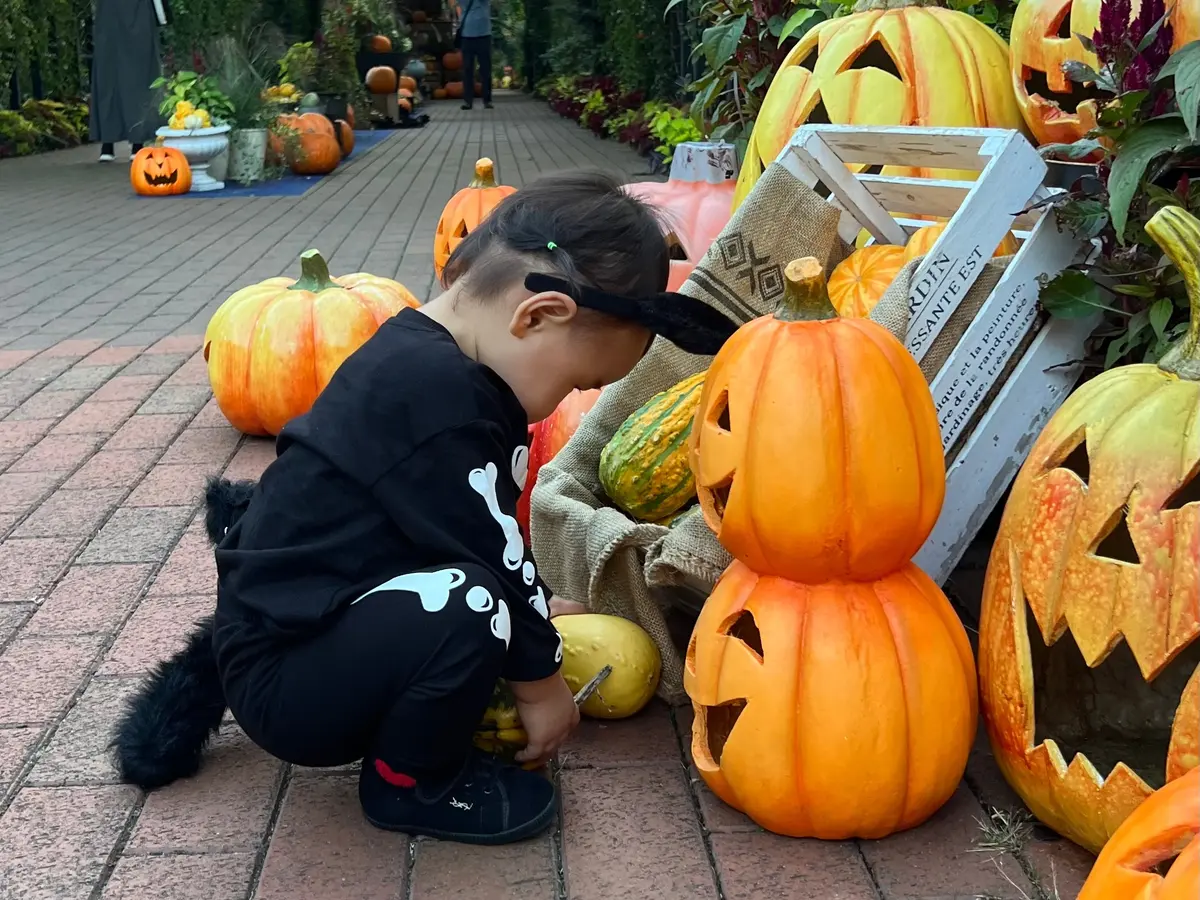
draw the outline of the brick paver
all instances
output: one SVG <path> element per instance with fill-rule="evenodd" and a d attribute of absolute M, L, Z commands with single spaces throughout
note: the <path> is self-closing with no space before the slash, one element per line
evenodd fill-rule
<path fill-rule="evenodd" d="M 504 848 L 467 848 L 376 831 L 358 813 L 352 770 L 300 770 L 272 760 L 228 722 L 197 777 L 147 796 L 117 783 L 107 745 L 110 728 L 138 678 L 176 649 L 191 623 L 213 608 L 215 570 L 202 528 L 200 489 L 209 473 L 255 479 L 274 456 L 271 441 L 241 436 L 226 423 L 209 394 L 199 338 L 212 311 L 233 289 L 294 270 L 297 253 L 315 245 L 339 272 L 364 270 L 399 278 L 422 297 L 432 290 L 431 234 L 439 210 L 481 154 L 495 158 L 502 181 L 518 185 L 546 170 L 604 164 L 632 177 L 646 164 L 622 147 L 599 141 L 523 97 L 501 94 L 495 113 L 462 115 L 454 104 L 434 105 L 434 123 L 420 131 L 400 132 L 300 198 L 142 200 L 131 197 L 122 167 L 94 164 L 94 147 L 0 164 L 0 900 L 284 900 L 458 900 L 666 900 L 1030 898 L 1074 897 L 1091 861 L 1086 853 L 1040 832 L 1018 856 L 975 852 L 974 839 L 989 808 L 1018 806 L 981 739 L 957 796 L 924 827 L 883 841 L 824 843 L 771 836 L 716 799 L 698 779 L 688 754 L 691 711 L 654 704 L 630 722 L 586 721 L 559 760 L 564 809 L 557 828 L 539 839 Z"/>

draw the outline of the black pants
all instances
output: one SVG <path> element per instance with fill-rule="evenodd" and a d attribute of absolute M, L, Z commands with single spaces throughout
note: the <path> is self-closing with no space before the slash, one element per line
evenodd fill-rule
<path fill-rule="evenodd" d="M 462 48 L 464 71 L 463 93 L 465 105 L 473 105 L 474 97 L 475 65 L 477 59 L 479 64 L 479 79 L 482 84 L 482 96 L 484 103 L 492 103 L 492 39 L 490 35 L 479 37 L 462 37 Z"/>
<path fill-rule="evenodd" d="M 239 724 L 253 741 L 273 755 L 297 765 L 315 767 L 347 764 L 364 757 L 398 772 L 435 772 L 460 766 L 470 749 L 472 733 L 483 715 L 504 664 L 509 632 L 508 611 L 496 579 L 484 569 L 469 565 L 451 565 L 400 576 L 366 594 L 341 613 L 327 631 L 300 643 L 272 650 L 255 649 L 253 663 L 238 659 L 221 673 L 228 704 Z"/>

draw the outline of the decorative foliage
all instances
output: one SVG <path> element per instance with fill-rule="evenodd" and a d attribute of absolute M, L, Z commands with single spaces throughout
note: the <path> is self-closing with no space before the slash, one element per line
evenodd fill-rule
<path fill-rule="evenodd" d="M 164 97 L 160 104 L 159 111 L 164 118 L 172 117 L 181 103 L 193 110 L 206 111 L 213 121 L 218 124 L 227 122 L 233 117 L 233 105 L 229 98 L 219 87 L 216 79 L 207 75 L 201 75 L 193 71 L 181 71 L 169 77 L 160 77 L 150 86 L 164 91 Z"/>

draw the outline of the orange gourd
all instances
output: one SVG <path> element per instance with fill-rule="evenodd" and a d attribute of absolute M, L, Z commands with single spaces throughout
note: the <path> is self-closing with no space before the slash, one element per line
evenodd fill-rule
<path fill-rule="evenodd" d="M 578 428 L 583 416 L 595 405 L 600 395 L 600 389 L 575 390 L 563 400 L 549 417 L 531 426 L 529 430 L 530 440 L 526 483 L 517 503 L 517 518 L 528 546 L 530 539 L 530 498 L 539 471 L 542 465 L 558 453 Z"/>
<path fill-rule="evenodd" d="M 350 156 L 355 146 L 355 138 L 353 130 L 351 126 L 347 121 L 338 119 L 335 123 L 334 122 L 340 151 L 343 159 Z"/>
<path fill-rule="evenodd" d="M 444 70 L 451 71 L 456 71 L 462 68 L 463 61 L 462 53 L 456 50 L 445 53 L 442 58 L 442 64 Z"/>
<path fill-rule="evenodd" d="M 333 123 L 326 116 L 316 113 L 307 113 L 297 117 L 291 125 L 298 133 L 298 146 L 289 160 L 289 165 L 294 174 L 307 175 L 323 175 L 332 172 L 340 162 L 343 154 Z"/>
<path fill-rule="evenodd" d="M 137 152 L 130 166 L 130 182 L 135 193 L 145 196 L 163 196 L 183 194 L 190 190 L 192 181 L 190 166 L 182 151 L 175 148 L 163 146 L 149 146 Z"/>
<path fill-rule="evenodd" d="M 400 97 L 397 101 L 398 108 L 403 110 L 406 112 L 411 113 L 412 109 L 412 102 L 408 99 Z"/>
<path fill-rule="evenodd" d="M 464 95 L 464 84 L 460 81 L 451 81 L 446 83 L 445 88 L 446 96 L 451 99 L 461 99 Z"/>
<path fill-rule="evenodd" d="M 828 281 L 829 297 L 839 316 L 851 318 L 867 318 L 904 264 L 904 248 L 886 244 L 869 245 L 857 250 L 835 267 Z"/>
<path fill-rule="evenodd" d="M 391 39 L 385 35 L 376 34 L 368 37 L 368 46 L 371 52 L 378 53 L 390 53 L 393 47 Z"/>
<path fill-rule="evenodd" d="M 439 100 L 446 99 L 448 95 L 446 88 L 436 88 L 432 93 L 433 98 Z"/>
<path fill-rule="evenodd" d="M 910 236 L 909 240 L 903 249 L 903 262 L 907 262 L 920 256 L 926 255 L 932 248 L 936 241 L 946 229 L 948 223 L 944 221 L 937 224 L 923 227 L 918 229 Z M 1016 238 L 1009 232 L 1001 241 L 993 253 L 993 257 L 1001 257 L 1015 254 L 1019 248 Z"/>
<path fill-rule="evenodd" d="M 811 584 L 838 579 L 874 580 L 906 564 L 925 541 L 938 517 L 944 496 L 944 460 L 935 408 L 924 377 L 910 354 L 886 329 L 866 319 L 839 318 L 828 298 L 821 264 L 810 258 L 787 265 L 779 310 L 742 326 L 725 344 L 709 368 L 689 444 L 689 454 L 704 518 L 728 551 L 755 571 Z"/>
<path fill-rule="evenodd" d="M 967 635 L 942 591 L 911 562 L 876 581 L 805 584 L 757 574 L 737 560 L 722 575 L 696 623 L 685 661 L 684 683 L 695 712 L 691 752 L 699 774 L 716 795 L 769 830 L 786 835 L 827 839 L 877 838 L 920 824 L 950 798 L 961 779 L 976 730 L 977 703 L 974 666 Z M 779 472 L 793 472 L 793 464 L 780 458 Z"/>
<path fill-rule="evenodd" d="M 735 169 L 730 160 L 727 166 L 719 148 L 700 150 L 683 146 L 675 155 L 669 180 L 665 183 L 637 182 L 627 185 L 626 191 L 663 210 L 669 230 L 667 238 L 673 249 L 667 290 L 677 291 L 729 221 L 731 205 L 736 182 L 731 177 Z"/>
<path fill-rule="evenodd" d="M 273 278 L 235 292 L 219 307 L 206 328 L 203 349 L 213 393 L 223 414 L 235 428 L 252 435 L 275 435 L 289 420 L 308 411 L 341 363 L 376 331 L 380 324 L 406 306 L 416 307 L 420 303 L 405 287 L 391 280 L 362 272 L 331 279 L 325 262 L 315 249 L 301 255 L 301 279 Z"/>
<path fill-rule="evenodd" d="M 395 70 L 387 66 L 378 66 L 370 69 L 367 73 L 365 80 L 365 86 L 370 93 L 380 95 L 388 94 L 397 90 L 398 80 Z"/>
<path fill-rule="evenodd" d="M 439 278 L 451 254 L 466 235 L 483 221 L 486 217 L 503 199 L 516 191 L 514 187 L 497 184 L 494 177 L 494 165 L 491 159 L 485 157 L 478 160 L 475 167 L 475 177 L 469 185 L 456 193 L 446 205 L 438 222 L 435 233 L 434 248 L 435 273 Z"/>
<path fill-rule="evenodd" d="M 399 88 L 414 92 L 417 90 L 418 86 L 416 79 L 408 75 L 401 75 L 399 78 Z"/>
<path fill-rule="evenodd" d="M 356 127 L 356 115 L 353 106 L 347 104 L 345 120 L 349 125 L 352 130 Z"/>
<path fill-rule="evenodd" d="M 1196 900 L 1200 895 L 1200 767 L 1157 790 L 1128 817 L 1103 848 L 1076 900 Z M 1160 870 L 1174 857 L 1166 871 Z"/>

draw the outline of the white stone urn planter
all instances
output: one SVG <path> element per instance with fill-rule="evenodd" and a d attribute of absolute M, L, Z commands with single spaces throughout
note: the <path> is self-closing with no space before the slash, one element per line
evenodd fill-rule
<path fill-rule="evenodd" d="M 220 125 L 206 128 L 179 130 L 164 127 L 157 130 L 156 135 L 161 138 L 164 146 L 172 147 L 181 151 L 187 159 L 192 173 L 192 192 L 204 192 L 223 189 L 225 183 L 211 177 L 208 171 L 209 163 L 228 148 L 230 125 Z"/>

